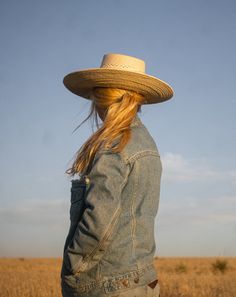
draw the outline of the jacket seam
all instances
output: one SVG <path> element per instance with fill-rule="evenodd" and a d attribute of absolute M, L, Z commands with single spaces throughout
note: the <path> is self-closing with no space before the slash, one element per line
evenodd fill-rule
<path fill-rule="evenodd" d="M 126 162 L 129 163 L 133 163 L 131 162 L 135 161 L 140 158 L 148 155 L 153 155 L 159 157 L 160 157 L 160 155 L 158 151 L 152 150 L 145 150 L 137 152 L 131 156 L 127 158 L 126 157 Z"/>
<path fill-rule="evenodd" d="M 77 270 L 76 274 L 78 273 L 89 264 L 89 261 L 91 261 L 91 258 L 96 252 L 104 243 L 105 241 L 109 236 L 114 228 L 118 218 L 121 212 L 121 201 L 119 201 L 119 203 L 118 207 L 117 207 L 109 225 L 108 226 L 102 237 L 100 241 L 89 254 L 82 259 L 80 268 Z M 120 189 L 119 193 L 123 192 L 122 191 L 122 189 L 125 185 L 127 181 L 128 177 L 128 168 L 127 168 L 125 163 L 123 160 L 122 156 L 121 155 L 121 159 L 125 168 L 126 172 L 124 180 L 120 187 Z"/>
<path fill-rule="evenodd" d="M 103 245 L 105 241 L 109 236 L 114 226 L 113 225 L 115 224 L 116 220 L 121 212 L 121 207 L 120 203 L 119 205 L 116 209 L 111 221 L 103 235 L 103 236 L 101 240 L 88 255 L 83 258 L 80 265 L 81 265 L 79 269 L 78 270 L 77 269 L 75 274 L 77 274 L 81 272 L 90 262 L 93 256 L 97 251 Z M 76 266 L 74 266 L 73 269 L 76 269 Z"/>
<path fill-rule="evenodd" d="M 136 171 L 135 173 L 135 178 L 134 191 L 132 196 L 131 207 L 131 216 L 132 218 L 131 223 L 132 223 L 131 227 L 131 231 L 132 245 L 133 245 L 132 250 L 135 261 L 136 263 L 136 241 L 135 237 L 136 229 L 136 220 L 134 211 L 134 207 L 137 193 L 138 177 L 138 175 Z M 138 163 L 136 166 L 138 167 Z M 138 168 L 137 169 L 138 171 Z"/>
<path fill-rule="evenodd" d="M 151 269 L 155 269 L 153 265 L 153 262 L 149 262 L 151 263 L 147 263 L 146 265 L 131 271 L 127 271 L 117 274 L 111 276 L 105 280 L 103 279 L 96 281 L 95 280 L 87 282 L 83 284 L 78 285 L 78 289 L 80 293 L 86 293 L 93 289 L 98 288 L 104 288 L 105 284 L 108 283 L 112 282 L 112 283 L 120 281 L 120 280 L 125 279 L 130 279 L 142 277 L 145 273 Z M 117 281 L 116 278 L 119 277 L 119 280 Z M 120 290 L 119 287 L 118 290 Z"/>

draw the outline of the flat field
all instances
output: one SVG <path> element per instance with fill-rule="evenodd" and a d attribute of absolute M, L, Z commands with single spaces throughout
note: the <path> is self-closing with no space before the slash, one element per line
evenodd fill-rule
<path fill-rule="evenodd" d="M 221 257 L 187 258 L 169 258 L 159 257 L 154 259 L 160 283 L 161 297 L 236 297 L 236 258 Z M 60 282 L 60 273 L 62 258 L 0 258 L 0 297 L 61 297 Z"/>

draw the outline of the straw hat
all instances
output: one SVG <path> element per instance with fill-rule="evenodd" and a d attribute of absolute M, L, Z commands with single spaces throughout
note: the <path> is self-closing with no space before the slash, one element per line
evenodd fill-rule
<path fill-rule="evenodd" d="M 162 102 L 171 98 L 174 93 L 172 88 L 167 83 L 160 79 L 145 73 L 145 63 L 143 60 L 133 57 L 121 54 L 108 53 L 104 55 L 100 68 L 93 68 L 81 70 L 70 73 L 64 77 L 63 82 L 66 88 L 70 90 L 73 93 L 84 98 L 91 100 L 92 91 L 94 87 L 105 87 L 120 88 L 138 92 L 145 96 L 146 101 L 143 104 L 149 104 Z"/>

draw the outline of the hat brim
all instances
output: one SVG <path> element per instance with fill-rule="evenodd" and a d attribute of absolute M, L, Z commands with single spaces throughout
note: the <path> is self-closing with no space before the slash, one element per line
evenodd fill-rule
<path fill-rule="evenodd" d="M 73 72 L 65 76 L 63 80 L 65 87 L 73 93 L 84 98 L 91 100 L 92 91 L 94 87 L 105 87 L 120 88 L 135 91 L 145 96 L 146 102 L 143 104 L 148 104 L 157 103 L 165 101 L 169 99 L 173 96 L 174 92 L 170 85 L 160 79 L 150 75 L 138 72 L 134 72 L 116 69 L 100 68 L 91 68 L 87 69 Z"/>

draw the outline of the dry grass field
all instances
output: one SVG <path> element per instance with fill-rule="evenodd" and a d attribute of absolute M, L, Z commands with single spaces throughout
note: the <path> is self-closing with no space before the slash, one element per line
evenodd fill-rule
<path fill-rule="evenodd" d="M 162 258 L 155 258 L 155 264 L 158 272 L 161 290 L 161 297 L 236 297 L 236 258 Z M 54 258 L 50 259 L 38 258 L 0 258 L 0 297 L 57 297 L 61 296 L 60 289 L 60 277 L 61 259 Z"/>

